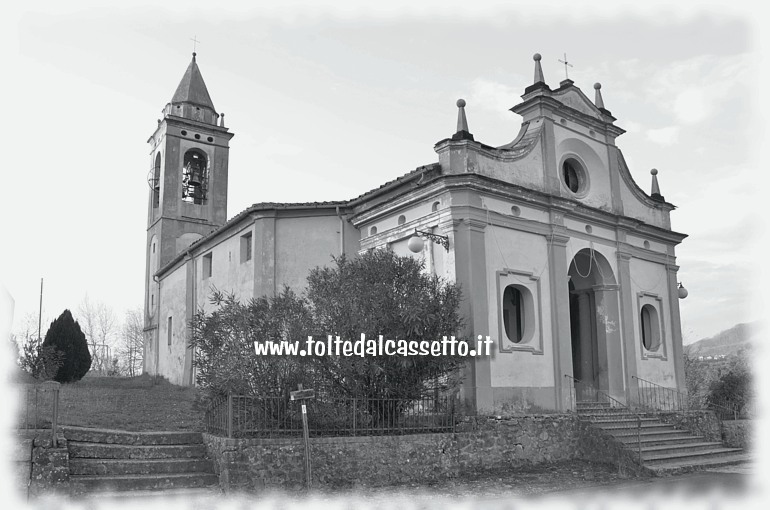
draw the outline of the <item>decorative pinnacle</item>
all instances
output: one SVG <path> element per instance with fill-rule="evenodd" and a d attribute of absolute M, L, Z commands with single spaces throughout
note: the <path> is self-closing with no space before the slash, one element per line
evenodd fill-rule
<path fill-rule="evenodd" d="M 196 60 L 197 53 L 195 52 L 192 53 L 192 59 L 194 63 Z"/>
<path fill-rule="evenodd" d="M 467 120 L 464 108 L 467 102 L 463 99 L 458 99 L 456 103 L 458 109 L 457 132 L 469 132 Z"/>
<path fill-rule="evenodd" d="M 659 186 L 657 178 L 658 170 L 654 168 L 649 172 L 652 176 L 651 196 L 655 197 L 655 195 L 659 196 L 660 197 L 661 195 Z"/>
<path fill-rule="evenodd" d="M 544 77 L 540 61 L 542 57 L 538 52 L 533 55 L 533 59 L 535 63 L 534 83 L 540 82 L 545 83 Z"/>
<path fill-rule="evenodd" d="M 595 94 L 595 105 L 599 108 L 605 108 L 604 106 L 603 99 L 601 93 L 601 84 L 597 82 L 597 83 L 594 84 Z"/>

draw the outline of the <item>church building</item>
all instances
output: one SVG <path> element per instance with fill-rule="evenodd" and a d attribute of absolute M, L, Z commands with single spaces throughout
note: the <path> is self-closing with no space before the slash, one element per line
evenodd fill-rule
<path fill-rule="evenodd" d="M 553 89 L 545 82 L 538 53 L 534 55 L 534 80 L 511 111 L 523 117 L 520 132 L 511 142 L 496 148 L 475 140 L 466 118 L 464 99 L 457 100 L 458 118 L 455 133 L 435 143 L 436 162 L 416 169 L 346 202 L 256 203 L 228 220 L 227 205 L 229 143 L 233 135 L 214 106 L 194 56 L 149 141 L 151 148 L 146 258 L 144 371 L 165 376 L 174 384 L 191 385 L 194 381 L 188 324 L 196 310 L 207 305 L 212 286 L 244 300 L 277 293 L 286 285 L 302 293 L 310 268 L 332 264 L 332 257 L 390 246 L 397 254 L 423 258 L 428 271 L 460 284 L 464 298 L 461 311 L 466 321 L 465 339 L 489 335 L 494 342 L 492 355 L 469 358 L 461 393 L 467 404 L 480 412 L 497 414 L 570 409 L 576 384 L 597 389 L 626 404 L 636 400 L 640 381 L 685 391 L 679 302 L 686 292 L 678 287 L 675 248 L 686 236 L 671 229 L 670 214 L 675 207 L 664 200 L 653 168 L 649 195 L 634 181 L 615 139 L 624 133 L 604 104 L 599 83 L 595 84 L 593 101 L 568 78 Z"/>

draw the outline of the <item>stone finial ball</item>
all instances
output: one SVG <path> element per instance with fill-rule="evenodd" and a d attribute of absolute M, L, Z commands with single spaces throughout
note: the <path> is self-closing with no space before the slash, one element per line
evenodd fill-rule
<path fill-rule="evenodd" d="M 598 82 L 593 85 L 594 89 L 598 90 L 601 89 L 601 84 Z"/>
<path fill-rule="evenodd" d="M 540 61 L 542 57 L 541 56 L 539 53 L 535 53 L 533 56 L 533 60 L 536 61 Z"/>
<path fill-rule="evenodd" d="M 650 172 L 651 174 L 652 175 L 657 175 L 658 171 L 658 170 L 654 168 L 653 169 L 652 168 Z"/>
<path fill-rule="evenodd" d="M 466 106 L 466 101 L 463 99 L 458 99 L 456 103 L 457 107 L 461 108 Z"/>

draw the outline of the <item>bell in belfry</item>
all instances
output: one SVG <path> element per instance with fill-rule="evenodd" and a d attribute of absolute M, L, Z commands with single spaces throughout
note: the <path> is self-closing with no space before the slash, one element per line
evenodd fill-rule
<path fill-rule="evenodd" d="M 202 173 L 201 169 L 197 167 L 191 168 L 189 181 L 190 185 L 197 187 L 201 185 L 202 181 Z"/>

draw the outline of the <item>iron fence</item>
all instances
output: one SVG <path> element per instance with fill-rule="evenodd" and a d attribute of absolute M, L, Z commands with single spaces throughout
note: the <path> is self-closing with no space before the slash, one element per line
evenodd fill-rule
<path fill-rule="evenodd" d="M 36 384 L 23 385 L 21 393 L 21 408 L 17 418 L 17 428 L 21 430 L 51 429 L 52 446 L 57 447 L 57 434 L 59 423 L 60 413 L 59 400 L 60 384 L 52 381 Z"/>
<path fill-rule="evenodd" d="M 652 411 L 677 412 L 684 412 L 696 410 L 712 410 L 720 420 L 730 420 L 737 419 L 740 415 L 740 407 L 733 402 L 727 401 L 718 401 L 700 396 L 690 396 L 674 388 L 665 387 L 638 377 L 632 376 L 637 382 L 637 402 L 640 407 Z"/>
<path fill-rule="evenodd" d="M 389 435 L 440 432 L 451 432 L 455 430 L 457 403 L 455 397 L 445 396 L 418 399 L 358 398 L 337 398 L 323 397 L 304 401 L 307 407 L 310 436 L 356 436 Z M 205 425 L 207 433 L 232 438 L 253 438 L 300 437 L 303 431 L 301 405 L 287 397 L 228 395 L 219 397 L 212 401 L 205 414 Z"/>

